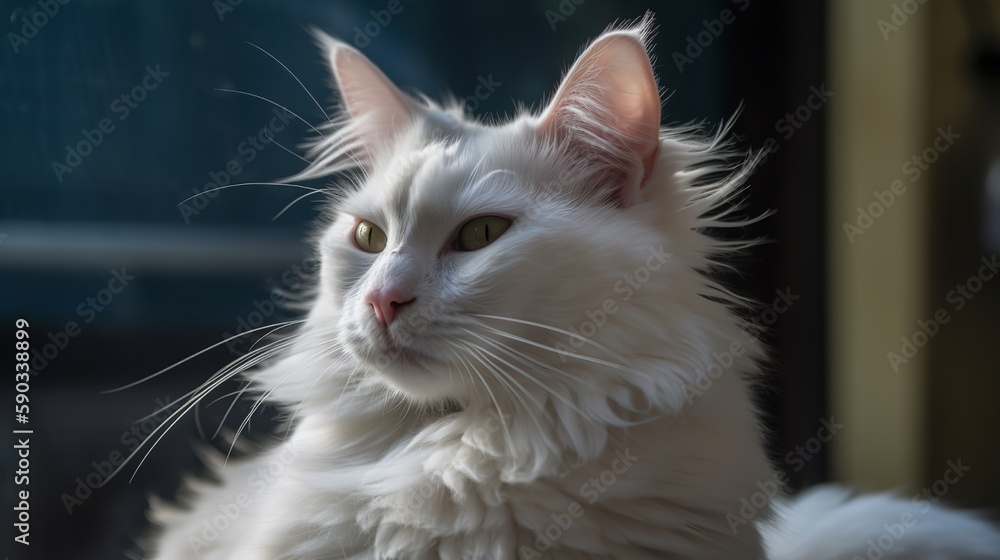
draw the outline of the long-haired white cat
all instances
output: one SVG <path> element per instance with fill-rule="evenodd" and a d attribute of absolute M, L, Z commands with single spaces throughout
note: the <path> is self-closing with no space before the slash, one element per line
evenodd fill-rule
<path fill-rule="evenodd" d="M 193 482 L 185 506 L 153 508 L 158 529 L 149 554 L 158 559 L 627 559 L 868 559 L 868 541 L 879 538 L 912 504 L 887 496 L 852 498 L 838 489 L 814 492 L 798 503 L 784 503 L 762 446 L 762 429 L 750 394 L 764 352 L 739 311 L 748 303 L 711 278 L 727 253 L 746 246 L 709 237 L 705 230 L 746 224 L 727 215 L 753 161 L 733 159 L 721 138 L 687 130 L 660 129 L 660 95 L 646 48 L 652 22 L 607 31 L 583 51 L 544 110 L 490 126 L 399 90 L 359 51 L 320 35 L 342 99 L 341 117 L 311 149 L 312 164 L 299 178 L 338 174 L 351 180 L 338 192 L 315 248 L 323 267 L 305 320 L 294 335 L 252 355 L 265 363 L 249 375 L 265 400 L 285 408 L 292 424 L 288 439 L 266 452 L 215 468 L 218 481 Z M 880 558 L 1000 558 L 1000 536 L 986 522 L 937 504 L 902 531 Z M 749 517 L 740 508 L 752 496 L 756 507 Z"/>

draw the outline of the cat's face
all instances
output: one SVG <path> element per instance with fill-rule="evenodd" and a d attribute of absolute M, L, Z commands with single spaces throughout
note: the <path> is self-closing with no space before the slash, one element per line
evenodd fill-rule
<path fill-rule="evenodd" d="M 442 132 L 428 128 L 401 135 L 389 153 L 376 162 L 364 183 L 338 203 L 336 218 L 324 235 L 322 246 L 326 263 L 323 289 L 331 292 L 346 347 L 363 365 L 379 372 L 388 384 L 418 398 L 458 397 L 474 389 L 468 385 L 469 366 L 460 363 L 472 332 L 477 331 L 477 314 L 504 312 L 522 317 L 525 303 L 534 298 L 530 284 L 524 282 L 526 273 L 539 279 L 546 269 L 531 260 L 542 252 L 531 244 L 538 242 L 533 206 L 537 203 L 533 177 L 523 177 L 523 171 L 490 156 L 501 133 L 482 134 L 478 142 L 467 131 L 459 138 L 432 140 Z M 503 136 L 523 136 L 525 131 L 505 130 Z"/>
<path fill-rule="evenodd" d="M 616 280 L 605 270 L 592 270 L 615 260 L 608 256 L 631 254 L 633 239 L 642 238 L 643 225 L 630 220 L 624 211 L 600 198 L 569 196 L 559 188 L 561 160 L 535 142 L 535 127 L 520 122 L 512 126 L 469 131 L 450 140 L 432 141 L 441 131 L 415 129 L 403 135 L 362 184 L 338 203 L 336 218 L 323 237 L 324 289 L 331 294 L 346 347 L 362 364 L 381 373 L 388 384 L 418 398 L 454 397 L 466 401 L 484 389 L 478 375 L 495 377 L 497 365 L 518 378 L 517 368 L 535 370 L 531 360 L 560 364 L 560 354 L 521 343 L 512 337 L 522 337 L 547 346 L 570 338 L 551 329 L 529 326 L 526 321 L 564 330 L 578 323 L 588 305 L 600 305 L 601 291 L 610 292 Z"/>
<path fill-rule="evenodd" d="M 604 34 L 579 57 L 546 108 L 538 115 L 524 114 L 503 125 L 482 125 L 456 111 L 406 97 L 360 52 L 323 37 L 345 108 L 337 128 L 312 149 L 313 163 L 302 177 L 319 177 L 355 167 L 362 177 L 339 195 L 320 244 L 322 279 L 310 323 L 314 330 L 336 334 L 333 344 L 344 352 L 338 367 L 421 402 L 449 399 L 471 406 L 572 410 L 575 416 L 614 417 L 607 401 L 629 408 L 684 398 L 671 375 L 655 377 L 641 371 L 643 360 L 659 360 L 675 352 L 683 363 L 703 358 L 690 356 L 701 334 L 665 337 L 664 315 L 696 321 L 705 316 L 704 281 L 695 269 L 704 268 L 713 249 L 695 229 L 712 225 L 697 220 L 723 196 L 693 189 L 679 174 L 688 166 L 712 160 L 707 145 L 661 138 L 659 94 L 645 47 L 648 23 Z"/>

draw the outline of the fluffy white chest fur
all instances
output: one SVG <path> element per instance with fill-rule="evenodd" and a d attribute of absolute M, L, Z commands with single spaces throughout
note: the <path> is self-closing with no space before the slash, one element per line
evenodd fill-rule
<path fill-rule="evenodd" d="M 855 502 L 833 489 L 795 505 L 787 503 L 761 448 L 762 435 L 750 393 L 763 353 L 752 330 L 737 317 L 748 304 L 711 278 L 726 253 L 743 247 L 707 236 L 705 229 L 746 225 L 726 215 L 753 162 L 734 160 L 719 138 L 660 128 L 660 95 L 645 47 L 651 22 L 647 19 L 632 27 L 608 31 L 581 53 L 545 110 L 490 127 L 470 120 L 457 108 L 444 108 L 403 95 L 359 52 L 321 35 L 343 99 L 342 116 L 310 150 L 312 164 L 299 179 L 354 172 L 338 192 L 316 247 L 323 268 L 307 317 L 294 335 L 256 352 L 267 363 L 249 374 L 266 399 L 286 408 L 293 426 L 288 439 L 269 451 L 216 469 L 219 482 L 193 482 L 193 499 L 187 507 L 154 507 L 160 530 L 150 546 L 152 558 L 454 559 L 575 558 L 805 559 L 865 557 L 866 538 L 879 534 L 903 502 L 884 496 Z M 939 507 L 882 558 L 1000 558 L 1000 536 L 981 520 Z M 932 527 L 956 527 L 942 540 Z M 841 513 L 844 524 L 823 523 Z"/>

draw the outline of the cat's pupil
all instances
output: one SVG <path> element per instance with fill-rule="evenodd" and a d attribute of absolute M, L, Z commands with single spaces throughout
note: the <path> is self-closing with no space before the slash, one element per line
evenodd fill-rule
<path fill-rule="evenodd" d="M 507 231 L 511 224 L 509 219 L 498 216 L 482 216 L 470 220 L 461 227 L 455 243 L 456 249 L 463 251 L 472 251 L 480 249 L 490 244 L 500 237 Z"/>

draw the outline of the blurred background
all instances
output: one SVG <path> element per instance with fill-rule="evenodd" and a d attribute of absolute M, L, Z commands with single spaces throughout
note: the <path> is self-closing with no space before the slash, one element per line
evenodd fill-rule
<path fill-rule="evenodd" d="M 12 370 L 16 319 L 28 321 L 31 345 L 30 421 L 17 425 L 9 408 L 2 422 L 11 429 L 31 429 L 31 547 L 13 546 L 13 521 L 2 523 L 0 553 L 15 558 L 124 558 L 144 529 L 147 497 L 173 495 L 184 473 L 201 469 L 192 444 L 223 445 L 212 437 L 222 422 L 235 429 L 250 410 L 235 382 L 221 387 L 170 430 L 131 480 L 137 460 L 109 482 L 107 476 L 166 416 L 156 413 L 250 348 L 249 339 L 222 342 L 231 335 L 292 317 L 275 290 L 293 290 L 314 274 L 307 241 L 321 201 L 299 188 L 268 185 L 304 167 L 298 148 L 336 101 L 326 66 L 307 29 L 314 26 L 357 46 L 402 88 L 439 98 L 450 92 L 485 119 L 514 114 L 517 101 L 537 107 L 582 46 L 611 23 L 656 13 L 655 66 L 665 95 L 664 124 L 702 122 L 711 129 L 743 107 L 733 129 L 739 148 L 769 153 L 751 180 L 746 213 L 777 212 L 745 234 L 771 239 L 739 263 L 738 289 L 763 303 L 756 321 L 768 327 L 774 357 L 761 398 L 773 457 L 795 488 L 832 479 L 912 494 L 936 485 L 956 460 L 972 469 L 939 495 L 963 506 L 994 507 L 1000 504 L 1000 375 L 1000 287 L 993 280 L 1000 243 L 1000 10 L 996 2 L 710 0 L 704 2 L 564 0 L 434 4 L 410 0 L 324 1 L 249 1 L 1 0 L 4 40 L 0 55 L 0 339 L 10 342 L 0 361 Z M 212 345 L 217 346 L 155 379 L 120 392 L 102 392 L 143 378 Z M 264 407 L 252 417 L 250 439 L 266 440 L 275 411 Z M 12 439 L 0 449 L 4 474 L 16 466 Z M 4 475 L 6 517 L 15 503 L 13 476 Z M 14 377 L 5 378 L 4 407 L 14 406 Z"/>

